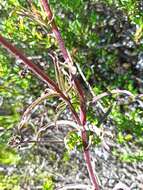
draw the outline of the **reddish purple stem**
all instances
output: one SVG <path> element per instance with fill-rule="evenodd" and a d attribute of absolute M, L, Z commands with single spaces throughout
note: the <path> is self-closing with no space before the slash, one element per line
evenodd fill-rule
<path fill-rule="evenodd" d="M 17 58 L 22 60 L 25 65 L 27 65 L 30 70 L 44 82 L 50 87 L 57 92 L 62 99 L 68 104 L 77 122 L 80 122 L 78 115 L 72 105 L 70 101 L 59 88 L 57 84 L 52 80 L 48 77 L 48 75 L 35 64 L 31 61 L 19 50 L 9 42 L 0 34 L 0 44 L 1 44 L 11 53 Z"/>
<path fill-rule="evenodd" d="M 41 2 L 46 13 L 48 18 L 51 25 L 52 30 L 55 35 L 55 36 L 57 40 L 61 51 L 63 55 L 65 61 L 69 63 L 69 65 L 72 65 L 71 60 L 71 59 L 67 50 L 65 46 L 65 44 L 63 40 L 60 32 L 56 24 L 51 10 L 49 4 L 47 0 L 41 0 Z M 83 126 L 84 124 L 85 126 L 86 120 L 86 116 L 85 97 L 83 91 L 77 78 L 75 77 L 77 76 L 72 75 L 72 73 L 71 73 L 73 81 L 75 86 L 77 90 L 79 95 L 81 108 L 79 109 L 81 110 L 80 115 L 81 121 Z"/>
<path fill-rule="evenodd" d="M 69 55 L 67 50 L 66 48 L 60 32 L 57 26 L 53 17 L 53 15 L 49 5 L 47 1 L 48 0 L 41 0 L 41 2 L 46 13 L 50 23 L 51 23 L 53 33 L 54 33 L 56 38 L 58 42 L 62 53 L 65 60 L 66 61 L 70 61 Z"/>
<path fill-rule="evenodd" d="M 83 91 L 79 82 L 75 76 L 72 76 L 75 85 L 79 95 L 80 105 L 80 119 L 72 104 L 71 103 L 71 102 L 64 94 L 60 89 L 58 85 L 52 80 L 49 78 L 47 74 L 36 65 L 31 62 L 23 53 L 10 43 L 4 39 L 2 35 L 0 35 L 0 44 L 1 44 L 16 57 L 22 60 L 24 64 L 28 66 L 31 71 L 43 81 L 47 84 L 58 93 L 61 98 L 65 101 L 66 101 L 70 108 L 76 121 L 78 124 L 83 126 L 82 137 L 83 144 L 84 148 L 84 156 L 89 174 L 91 181 L 94 187 L 94 190 L 100 190 L 99 186 L 97 182 L 96 176 L 94 174 L 91 162 L 89 150 L 87 147 L 88 147 L 88 143 L 86 131 L 84 125 L 85 127 L 86 121 L 86 114 L 85 97 Z M 60 32 L 57 27 L 55 21 L 54 21 L 52 12 L 48 3 L 47 0 L 41 0 L 42 4 L 47 15 L 51 23 L 52 30 L 55 35 L 64 58 L 67 63 L 67 60 L 70 64 L 71 60 L 70 57 L 66 48 Z"/>
<path fill-rule="evenodd" d="M 79 124 L 82 124 L 83 128 L 82 133 L 82 138 L 84 149 L 84 156 L 86 163 L 90 178 L 92 183 L 94 187 L 94 190 L 100 190 L 96 177 L 94 174 L 93 169 L 91 162 L 90 153 L 89 154 L 88 143 L 87 136 L 85 128 L 86 120 L 86 108 L 85 103 L 86 105 L 85 96 L 83 90 L 76 76 L 72 76 L 74 83 L 75 86 L 77 90 L 79 95 L 80 105 L 80 120 Z M 49 20 L 52 28 L 53 33 L 54 33 L 59 44 L 60 49 L 66 62 L 68 61 L 69 63 L 71 62 L 71 58 L 69 56 L 68 52 L 66 48 L 60 32 L 57 26 L 53 17 L 53 15 L 48 2 L 47 0 L 41 0 L 41 2 Z"/>

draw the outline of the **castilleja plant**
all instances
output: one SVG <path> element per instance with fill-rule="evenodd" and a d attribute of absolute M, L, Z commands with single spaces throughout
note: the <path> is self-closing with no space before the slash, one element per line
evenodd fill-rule
<path fill-rule="evenodd" d="M 67 49 L 66 48 L 60 32 L 58 28 L 54 19 L 53 14 L 51 10 L 49 5 L 48 0 L 41 0 L 41 4 L 47 16 L 52 31 L 56 38 L 59 45 L 59 47 L 65 61 L 64 63 L 66 68 L 68 68 L 68 73 L 70 77 L 70 84 L 72 87 L 76 92 L 78 96 L 79 102 L 79 113 L 76 111 L 74 107 L 70 97 L 68 94 L 68 90 L 66 91 L 61 87 L 62 83 L 62 80 L 60 84 L 60 75 L 57 82 L 54 81 L 40 68 L 36 65 L 23 54 L 22 52 L 9 42 L 0 34 L 0 44 L 5 48 L 17 58 L 23 62 L 34 74 L 46 84 L 47 84 L 50 90 L 50 91 L 47 96 L 46 95 L 43 99 L 49 96 L 56 96 L 63 100 L 70 110 L 73 116 L 74 121 L 76 122 L 79 127 L 81 131 L 81 136 L 82 140 L 84 157 L 89 175 L 94 190 L 98 190 L 100 189 L 91 163 L 91 158 L 88 144 L 88 140 L 86 130 L 86 101 L 84 92 L 78 80 L 75 66 L 74 65 L 71 57 Z M 58 63 L 56 62 L 54 57 L 51 55 L 54 64 L 57 72 L 57 74 L 60 70 Z M 42 99 L 38 99 L 38 100 L 33 103 L 30 108 L 31 109 L 41 101 Z M 21 125 L 19 126 L 22 126 L 22 122 Z"/>

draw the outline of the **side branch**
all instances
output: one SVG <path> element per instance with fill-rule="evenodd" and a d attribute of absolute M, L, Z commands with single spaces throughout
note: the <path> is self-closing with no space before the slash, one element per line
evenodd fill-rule
<path fill-rule="evenodd" d="M 36 65 L 25 56 L 22 52 L 9 42 L 0 34 L 0 44 L 11 53 L 17 58 L 21 59 L 25 65 L 27 65 L 30 70 L 44 82 L 52 89 L 59 94 L 60 97 L 67 103 L 71 110 L 74 116 L 75 119 L 79 124 L 80 122 L 78 115 L 75 110 L 69 99 L 68 99 L 60 89 L 56 83 L 48 77 L 48 75 Z"/>
<path fill-rule="evenodd" d="M 42 70 L 35 64 L 31 61 L 19 50 L 13 45 L 9 42 L 0 34 L 0 45 L 1 43 L 4 48 L 5 48 L 17 58 L 23 61 L 24 64 L 27 65 L 30 70 L 44 82 L 50 87 L 54 90 L 61 95 L 61 92 L 56 83 L 48 77 L 46 73 Z"/>

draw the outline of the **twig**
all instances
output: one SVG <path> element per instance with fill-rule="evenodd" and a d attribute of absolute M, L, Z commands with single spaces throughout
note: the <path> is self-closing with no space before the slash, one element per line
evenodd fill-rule
<path fill-rule="evenodd" d="M 78 131 L 82 131 L 83 127 L 80 125 L 79 125 L 73 121 L 67 120 L 58 120 L 57 119 L 56 124 L 55 126 L 55 122 L 52 122 L 47 125 L 46 125 L 39 129 L 37 136 L 39 136 L 40 133 L 44 131 L 53 126 L 53 127 L 58 126 L 58 127 L 61 126 L 67 126 L 65 127 L 69 126 L 73 128 Z M 85 130 L 88 131 L 90 131 L 97 134 L 99 137 L 102 132 L 102 130 L 96 126 L 91 126 L 91 125 L 89 126 L 85 126 Z"/>
<path fill-rule="evenodd" d="M 134 99 L 137 97 L 137 98 L 141 98 L 143 95 L 142 94 L 138 95 L 136 95 L 136 96 L 129 91 L 125 90 L 115 89 L 109 92 L 105 92 L 98 95 L 94 98 L 93 99 L 92 103 L 93 102 L 94 103 L 106 96 L 111 96 L 113 94 L 123 94 L 128 96 Z"/>
<path fill-rule="evenodd" d="M 32 61 L 27 58 L 23 53 L 10 43 L 4 39 L 4 38 L 0 33 L 0 44 L 1 44 L 11 53 L 17 58 L 22 60 L 25 65 L 27 65 L 30 70 L 44 82 L 54 90 L 58 93 L 60 94 L 63 99 L 67 100 L 67 98 L 65 96 L 54 81 L 50 79 L 44 71 L 39 68 L 36 64 L 32 63 Z"/>
<path fill-rule="evenodd" d="M 66 190 L 71 189 L 69 190 L 73 189 L 77 189 L 82 190 L 80 189 L 89 190 L 94 190 L 93 187 L 89 186 L 90 185 L 76 184 L 70 184 L 66 185 L 60 188 L 56 188 L 56 190 Z"/>
<path fill-rule="evenodd" d="M 131 190 L 128 186 L 121 182 L 118 183 L 118 185 L 117 183 L 113 189 L 114 190 L 121 190 L 119 189 L 126 190 Z"/>
<path fill-rule="evenodd" d="M 35 100 L 26 110 L 23 115 L 20 123 L 19 124 L 18 128 L 19 130 L 27 123 L 28 119 L 31 114 L 31 113 L 38 104 L 39 106 L 39 104 L 50 96 L 58 96 L 58 94 L 54 92 L 51 91 L 51 92 L 45 94 Z"/>
<path fill-rule="evenodd" d="M 13 45 L 9 42 L 0 34 L 0 44 L 2 44 L 4 48 L 5 48 L 17 58 L 22 60 L 25 65 L 28 66 L 29 69 L 38 77 L 52 89 L 57 93 L 58 93 L 61 98 L 67 103 L 71 111 L 72 112 L 75 119 L 79 124 L 80 122 L 80 120 L 77 113 L 74 108 L 69 98 L 65 96 L 65 95 L 60 89 L 56 83 L 51 79 L 49 77 L 46 73 L 30 60 L 18 49 Z"/>
<path fill-rule="evenodd" d="M 9 145 L 14 148 L 16 148 L 16 147 L 25 145 L 33 143 L 37 144 L 41 144 L 42 142 L 42 144 L 53 143 L 64 143 L 64 141 L 62 140 L 28 140 L 16 142 L 14 142 L 14 140 L 11 142 L 9 142 Z"/>

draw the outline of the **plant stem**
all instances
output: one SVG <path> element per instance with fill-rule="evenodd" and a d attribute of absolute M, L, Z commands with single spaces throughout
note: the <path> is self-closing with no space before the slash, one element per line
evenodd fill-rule
<path fill-rule="evenodd" d="M 76 121 L 80 122 L 78 115 L 75 110 L 68 97 L 66 97 L 62 91 L 60 89 L 56 83 L 48 77 L 48 75 L 35 64 L 31 61 L 18 49 L 9 42 L 0 34 L 0 44 L 2 44 L 4 48 L 5 48 L 17 58 L 22 60 L 25 65 L 27 65 L 30 70 L 44 82 L 50 87 L 57 92 L 62 99 L 67 103 L 70 108 L 71 112 L 72 110 L 73 115 L 76 120 Z"/>
<path fill-rule="evenodd" d="M 41 3 L 46 13 L 49 20 L 49 22 L 51 25 L 53 33 L 54 33 L 57 40 L 59 44 L 60 48 L 61 51 L 66 62 L 70 62 L 71 61 L 67 50 L 66 48 L 60 32 L 55 22 L 53 14 L 47 1 L 48 0 L 41 0 Z"/>
<path fill-rule="evenodd" d="M 83 90 L 78 80 L 75 75 L 71 72 L 72 78 L 75 86 L 78 92 L 80 103 L 80 121 L 77 121 L 79 125 L 81 125 L 83 126 L 82 133 L 82 139 L 84 150 L 84 156 L 89 174 L 90 178 L 91 181 L 94 187 L 94 190 L 99 190 L 99 186 L 97 182 L 96 176 L 94 175 L 93 168 L 91 162 L 90 154 L 88 146 L 88 141 L 87 134 L 85 129 L 86 119 L 86 108 L 85 103 L 86 105 L 85 96 Z M 51 25 L 52 30 L 59 44 L 59 46 L 65 60 L 65 62 L 69 64 L 69 70 L 71 65 L 72 67 L 72 60 L 66 48 L 60 32 L 55 22 L 52 11 L 51 10 L 49 4 L 47 0 L 41 0 L 42 5 L 46 13 L 48 18 Z"/>
<path fill-rule="evenodd" d="M 73 62 L 70 55 L 65 46 L 64 40 L 63 40 L 60 32 L 58 28 L 54 19 L 54 17 L 48 2 L 47 0 L 41 0 L 41 3 L 46 13 L 48 18 L 51 25 L 51 26 L 53 33 L 54 33 L 59 45 L 59 47 L 63 55 L 63 57 L 65 61 L 65 63 L 68 63 L 69 70 L 73 81 L 74 85 L 75 86 L 79 96 L 80 104 L 80 117 L 84 124 L 86 123 L 86 114 L 85 97 L 83 91 L 77 78 L 76 77 L 75 73 L 72 72 Z"/>
<path fill-rule="evenodd" d="M 82 132 L 82 139 L 84 147 L 84 157 L 86 164 L 89 175 L 91 182 L 94 187 L 94 190 L 100 190 L 97 179 L 94 173 L 93 167 L 92 166 L 90 153 L 87 141 L 87 134 L 85 128 L 85 126 Z"/>

